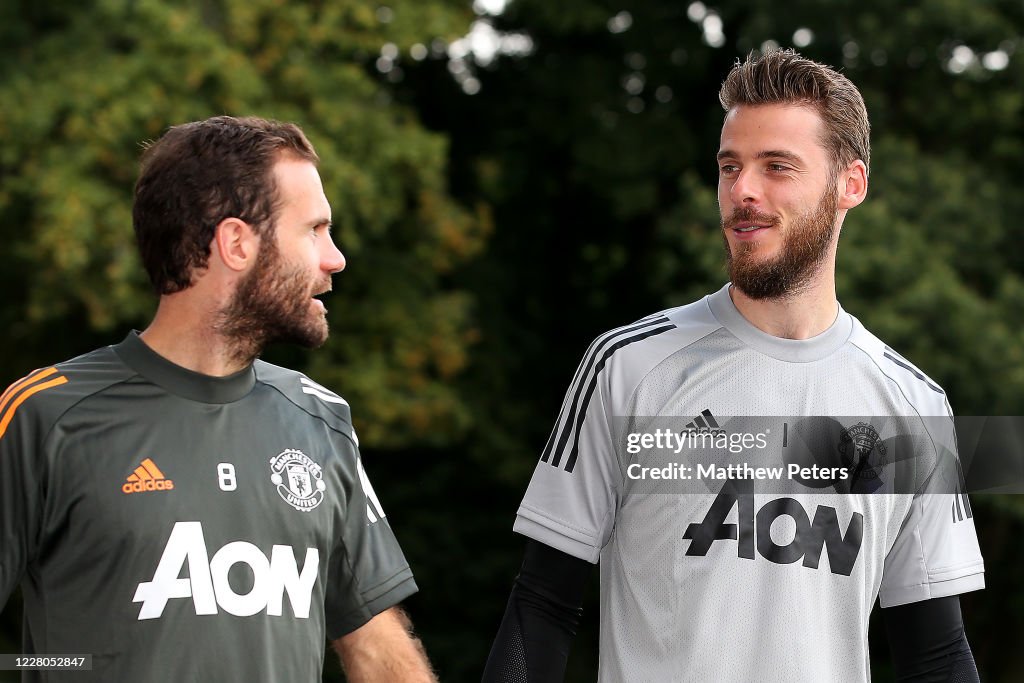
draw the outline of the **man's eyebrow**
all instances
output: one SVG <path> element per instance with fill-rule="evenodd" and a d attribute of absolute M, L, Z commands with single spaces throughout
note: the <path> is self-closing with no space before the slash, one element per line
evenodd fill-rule
<path fill-rule="evenodd" d="M 756 159 L 760 159 L 775 158 L 788 160 L 797 163 L 802 163 L 803 159 L 795 153 L 783 150 L 763 150 L 754 155 Z M 731 150 L 723 150 L 717 153 L 717 159 L 720 160 L 727 158 L 738 158 L 737 153 Z"/>
<path fill-rule="evenodd" d="M 802 158 L 795 153 L 783 150 L 767 150 L 756 153 L 755 158 L 759 159 L 778 158 L 788 160 L 797 163 L 802 163 Z"/>

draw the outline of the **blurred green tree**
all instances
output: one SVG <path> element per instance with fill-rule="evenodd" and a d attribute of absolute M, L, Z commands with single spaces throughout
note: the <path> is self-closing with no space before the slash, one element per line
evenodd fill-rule
<path fill-rule="evenodd" d="M 294 3 L 273 0 L 235 1 L 102 0 L 95 3 L 6 3 L 0 47 L 0 133 L 5 141 L 0 158 L 0 230 L 6 245 L 2 278 L 6 293 L 0 317 L 7 331 L 0 343 L 10 381 L 29 368 L 88 348 L 99 339 L 115 341 L 129 324 L 144 324 L 155 303 L 137 261 L 131 228 L 130 199 L 141 142 L 158 137 L 169 125 L 223 113 L 260 115 L 299 122 L 318 149 L 325 186 L 333 207 L 337 238 L 350 263 L 345 274 L 337 279 L 337 303 L 330 306 L 334 335 L 312 364 L 299 362 L 354 401 L 365 443 L 386 447 L 424 441 L 443 444 L 465 429 L 466 403 L 453 389 L 449 379 L 464 369 L 474 336 L 471 294 L 451 284 L 450 272 L 481 249 L 491 225 L 486 210 L 466 210 L 446 194 L 446 138 L 423 129 L 409 109 L 392 104 L 388 89 L 367 74 L 385 44 L 401 50 L 416 42 L 458 37 L 472 13 L 459 2 L 393 2 L 386 6 L 352 0 Z"/>

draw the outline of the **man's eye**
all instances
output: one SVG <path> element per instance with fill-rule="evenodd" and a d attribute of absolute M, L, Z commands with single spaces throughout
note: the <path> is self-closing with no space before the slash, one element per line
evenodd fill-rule
<path fill-rule="evenodd" d="M 777 172 L 783 172 L 789 169 L 788 167 L 782 164 L 769 164 L 768 166 L 769 170 Z"/>
<path fill-rule="evenodd" d="M 721 165 L 720 168 L 720 174 L 730 174 L 734 173 L 739 169 L 734 165 Z"/>

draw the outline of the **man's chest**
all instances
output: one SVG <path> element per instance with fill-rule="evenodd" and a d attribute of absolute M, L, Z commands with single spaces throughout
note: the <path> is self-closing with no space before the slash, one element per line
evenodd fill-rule
<path fill-rule="evenodd" d="M 352 489 L 355 454 L 344 437 L 316 420 L 303 420 L 271 408 L 234 409 L 230 406 L 185 406 L 156 401 L 119 413 L 78 414 L 51 434 L 47 449 L 42 540 L 35 566 L 49 590 L 85 592 L 117 585 L 139 619 L 158 617 L 173 598 L 192 598 L 197 614 L 225 612 L 241 616 L 258 613 L 280 614 L 286 593 L 296 613 L 308 614 L 311 596 L 341 535 L 343 517 Z"/>

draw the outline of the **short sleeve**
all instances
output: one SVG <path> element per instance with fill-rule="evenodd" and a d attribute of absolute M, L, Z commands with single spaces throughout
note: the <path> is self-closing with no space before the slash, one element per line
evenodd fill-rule
<path fill-rule="evenodd" d="M 21 400 L 30 390 L 15 384 L 0 397 L 0 611 L 21 580 L 26 568 L 36 551 L 42 524 L 42 473 L 38 471 L 39 446 L 35 425 L 38 421 L 33 418 L 30 406 L 21 405 Z"/>
<path fill-rule="evenodd" d="M 948 419 L 928 420 L 928 431 L 938 455 L 933 475 L 922 491 L 915 495 L 907 517 L 885 561 L 879 596 L 882 608 L 941 597 L 945 597 L 984 588 L 984 569 L 973 518 L 973 513 L 964 485 L 957 452 L 952 417 Z"/>
<path fill-rule="evenodd" d="M 608 541 L 612 531 L 622 477 L 615 449 L 609 412 L 607 377 L 611 375 L 584 358 L 566 395 L 554 428 L 534 472 L 514 523 L 514 531 L 593 564 L 598 561 L 601 549 Z M 593 347 L 587 357 L 594 358 Z"/>
<path fill-rule="evenodd" d="M 364 470 L 356 447 L 350 444 L 355 454 L 353 470 L 347 479 L 351 489 L 347 497 L 339 546 L 332 554 L 329 566 L 325 609 L 329 639 L 334 640 L 360 627 L 373 617 L 415 593 L 417 589 L 410 567 L 387 520 L 383 509 Z"/>

